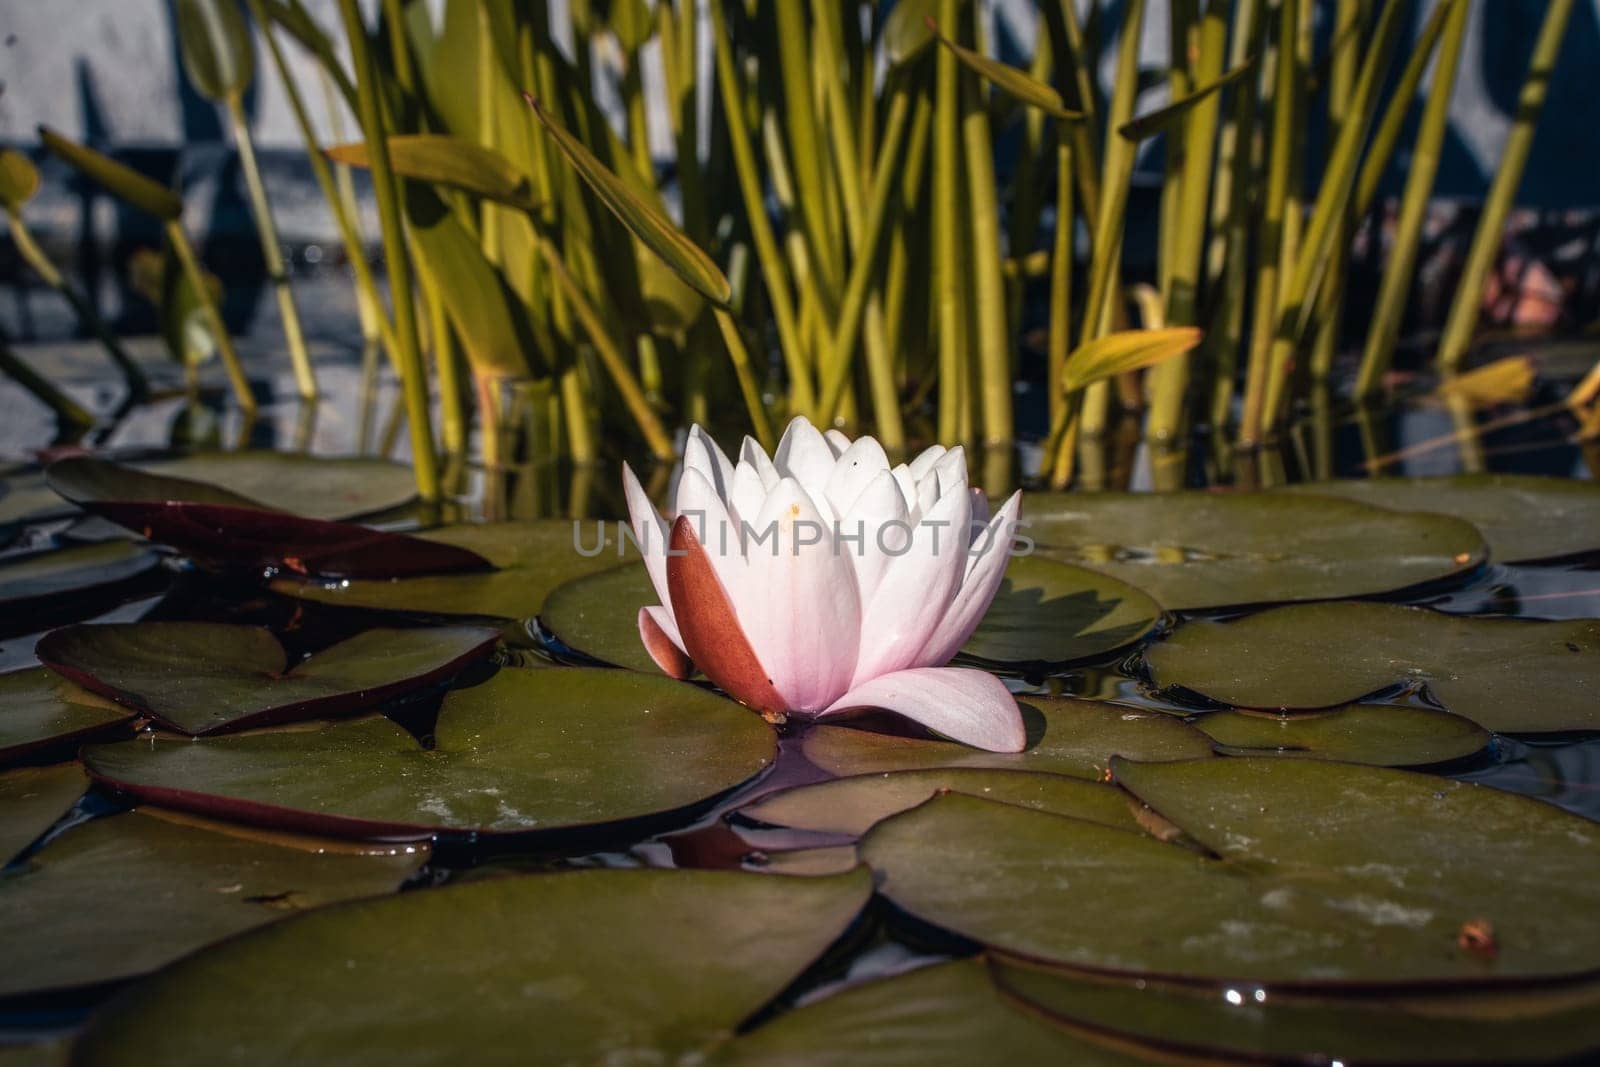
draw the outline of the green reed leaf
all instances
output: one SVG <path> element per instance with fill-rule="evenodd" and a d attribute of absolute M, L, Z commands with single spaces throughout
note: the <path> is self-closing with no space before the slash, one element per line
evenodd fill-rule
<path fill-rule="evenodd" d="M 539 206 L 532 194 L 529 181 L 506 156 L 494 149 L 457 136 L 444 134 L 402 134 L 388 137 L 391 167 L 397 175 L 459 190 L 525 211 L 535 211 Z M 329 147 L 325 154 L 336 162 L 363 168 L 369 167 L 370 159 L 366 142 L 353 142 Z"/>
<path fill-rule="evenodd" d="M 1094 383 L 1123 373 L 1148 367 L 1191 350 L 1199 344 L 1203 335 L 1198 327 L 1173 327 L 1153 330 L 1130 330 L 1111 333 L 1082 345 L 1069 356 L 1061 372 L 1062 391 L 1071 393 Z"/>
<path fill-rule="evenodd" d="M 732 295 L 728 280 L 710 257 L 599 160 L 585 145 L 560 125 L 530 93 L 523 96 L 563 155 L 600 199 L 635 236 L 654 252 L 688 284 L 718 306 L 727 307 Z"/>
<path fill-rule="evenodd" d="M 1254 69 L 1255 62 L 1252 58 L 1205 85 L 1185 95 L 1180 99 L 1122 125 L 1117 128 L 1118 135 L 1134 142 L 1145 140 L 1173 127 L 1195 107 L 1217 92 L 1248 74 Z"/>
<path fill-rule="evenodd" d="M 242 96 L 252 80 L 254 69 L 253 47 L 249 32 L 236 0 L 175 0 L 177 27 L 182 62 L 190 80 L 201 94 L 216 102 Z"/>
<path fill-rule="evenodd" d="M 963 65 L 1008 95 L 1026 105 L 1037 108 L 1059 119 L 1067 121 L 1081 121 L 1085 117 L 1080 113 L 1066 109 L 1059 94 L 1054 88 L 1023 70 L 1006 64 L 961 45 L 940 33 L 936 23 L 930 18 L 926 23 L 928 29 Z"/>
<path fill-rule="evenodd" d="M 166 221 L 178 221 L 182 212 L 182 200 L 176 192 L 96 151 L 69 139 L 46 126 L 40 126 L 39 133 L 42 141 L 51 152 L 112 193 L 137 208 Z"/>
<path fill-rule="evenodd" d="M 0 151 L 0 203 L 9 211 L 16 211 L 36 194 L 40 183 L 40 177 L 37 169 L 29 158 L 17 150 L 8 148 Z"/>

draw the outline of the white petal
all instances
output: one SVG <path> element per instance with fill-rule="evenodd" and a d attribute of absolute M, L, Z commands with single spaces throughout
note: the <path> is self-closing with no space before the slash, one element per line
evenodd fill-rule
<path fill-rule="evenodd" d="M 902 494 L 906 509 L 908 515 L 915 516 L 918 500 L 918 492 L 915 478 L 910 474 L 909 467 L 903 463 L 894 467 L 891 472 Z"/>
<path fill-rule="evenodd" d="M 958 446 L 949 450 L 934 466 L 932 473 L 936 478 L 941 498 L 958 490 L 965 491 L 968 486 L 966 459 L 963 446 Z"/>
<path fill-rule="evenodd" d="M 1009 561 L 1022 494 L 1019 490 L 1011 496 L 972 545 L 976 554 L 970 561 L 966 576 L 949 609 L 934 631 L 916 662 L 929 666 L 938 666 L 948 662 L 969 639 L 987 612 L 1003 580 L 1006 565 Z"/>
<path fill-rule="evenodd" d="M 768 491 L 757 469 L 754 465 L 741 460 L 734 471 L 728 502 L 731 516 L 735 522 L 749 522 L 760 512 Z"/>
<path fill-rule="evenodd" d="M 687 516 L 693 526 L 696 537 L 705 551 L 730 598 L 737 604 L 739 590 L 744 583 L 746 571 L 738 526 L 708 479 L 695 469 L 687 469 L 678 486 L 678 516 Z"/>
<path fill-rule="evenodd" d="M 933 445 L 926 449 L 913 459 L 910 465 L 910 472 L 914 481 L 920 481 L 948 451 L 942 445 Z"/>
<path fill-rule="evenodd" d="M 624 462 L 623 470 L 624 491 L 634 538 L 639 548 L 653 587 L 662 605 L 671 613 L 671 606 L 666 577 L 666 553 L 668 545 L 668 527 L 657 511 L 631 468 Z"/>
<path fill-rule="evenodd" d="M 786 429 L 773 458 L 773 462 L 780 476 L 796 479 L 823 515 L 830 518 L 831 507 L 826 500 L 825 490 L 835 462 L 834 454 L 820 432 L 802 416 L 797 416 Z"/>
<path fill-rule="evenodd" d="M 910 551 L 891 559 L 863 614 L 859 656 L 851 683 L 853 688 L 876 676 L 914 666 L 957 593 L 966 570 L 970 503 L 965 492 L 940 499 L 914 527 Z"/>
<path fill-rule="evenodd" d="M 846 692 L 855 665 L 860 628 L 860 604 L 851 560 L 836 550 L 830 526 L 797 479 L 786 478 L 772 491 L 754 525 L 758 538 L 747 543 L 747 566 L 744 587 L 734 598 L 739 622 L 773 687 L 784 699 L 788 711 L 816 713 Z"/>
<path fill-rule="evenodd" d="M 871 482 L 840 521 L 840 551 L 852 560 L 862 604 L 869 603 L 887 568 L 897 557 L 893 555 L 906 545 L 912 534 L 904 498 L 891 472 L 881 471 Z M 859 536 L 859 542 L 844 540 Z"/>
<path fill-rule="evenodd" d="M 953 740 L 993 752 L 1020 752 L 1026 745 L 1025 729 L 1017 702 L 999 679 L 983 671 L 964 668 L 918 668 L 881 676 L 851 690 L 822 713 L 822 718 L 861 708 L 882 708 L 906 717 Z"/>
<path fill-rule="evenodd" d="M 848 512 L 862 492 L 878 475 L 889 470 L 888 458 L 880 444 L 873 437 L 861 437 L 836 460 L 825 490 L 836 514 L 843 516 Z"/>
<path fill-rule="evenodd" d="M 753 438 L 746 435 L 741 446 L 740 459 L 741 466 L 747 464 L 753 467 L 759 476 L 765 490 L 770 491 L 781 478 L 762 446 Z"/>
<path fill-rule="evenodd" d="M 839 430 L 834 428 L 830 428 L 824 432 L 824 439 L 828 443 L 836 458 L 841 455 L 850 448 L 852 443 L 849 437 Z"/>
<path fill-rule="evenodd" d="M 689 431 L 684 454 L 685 469 L 697 469 L 709 480 L 719 496 L 726 500 L 731 489 L 734 466 L 727 456 L 716 443 L 697 423 Z"/>

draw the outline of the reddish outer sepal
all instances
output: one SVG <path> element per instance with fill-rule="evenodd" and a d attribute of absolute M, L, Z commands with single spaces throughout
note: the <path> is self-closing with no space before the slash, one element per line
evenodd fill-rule
<path fill-rule="evenodd" d="M 647 608 L 641 607 L 638 614 L 638 626 L 642 642 L 656 665 L 668 676 L 680 680 L 687 680 L 694 673 L 694 663 L 671 640 L 655 621 Z"/>
<path fill-rule="evenodd" d="M 765 714 L 786 712 L 785 703 L 760 663 L 738 621 L 734 607 L 686 516 L 680 516 L 673 525 L 667 562 L 668 592 L 688 657 L 714 683 L 740 702 Z"/>

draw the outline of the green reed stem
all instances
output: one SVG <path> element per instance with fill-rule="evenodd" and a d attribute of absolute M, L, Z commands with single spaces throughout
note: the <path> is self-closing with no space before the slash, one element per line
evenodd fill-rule
<path fill-rule="evenodd" d="M 1501 241 L 1502 234 L 1530 153 L 1537 122 L 1544 105 L 1550 79 L 1556 65 L 1574 0 L 1550 0 L 1531 58 L 1528 73 L 1520 93 L 1517 114 L 1490 189 L 1451 305 L 1437 357 L 1439 368 L 1447 374 L 1457 370 L 1472 339 L 1480 309 L 1484 285 Z"/>
<path fill-rule="evenodd" d="M 1001 224 L 994 171 L 992 136 L 982 87 L 975 73 L 963 71 L 960 78 L 963 84 L 961 129 L 965 154 L 970 241 L 968 270 L 974 277 L 974 309 L 975 349 L 984 444 L 991 446 L 1007 446 L 1013 437 L 1011 338 L 1008 333 L 1006 295 L 999 237 Z"/>
<path fill-rule="evenodd" d="M 1055 229 L 1052 246 L 1049 297 L 1049 324 L 1047 370 L 1048 411 L 1052 427 L 1065 417 L 1068 404 L 1062 389 L 1063 370 L 1071 349 L 1071 290 L 1074 247 L 1074 220 L 1072 150 L 1067 126 L 1057 125 Z"/>
<path fill-rule="evenodd" d="M 1459 1 L 1449 12 L 1436 68 L 1414 143 L 1393 245 L 1388 257 L 1366 339 L 1355 391 L 1359 397 L 1377 394 L 1392 360 L 1418 256 L 1422 229 L 1448 129 L 1449 108 L 1469 16 L 1469 4 Z"/>
<path fill-rule="evenodd" d="M 960 226 L 960 93 L 958 61 L 952 50 L 941 48 L 936 58 L 933 163 L 934 287 L 937 313 L 939 398 L 937 440 L 953 444 L 960 439 L 960 382 L 966 351 L 965 309 L 963 287 L 964 265 L 959 262 Z M 939 25 L 952 28 L 958 24 L 959 0 L 939 0 Z"/>
<path fill-rule="evenodd" d="M 43 375 L 17 356 L 4 339 L 0 339 L 0 372 L 13 380 L 51 410 L 58 419 L 80 429 L 86 429 L 94 424 L 94 418 L 89 412 Z"/>
<path fill-rule="evenodd" d="M 407 254 L 399 200 L 399 186 L 390 165 L 378 70 L 356 0 L 340 0 L 340 8 L 357 77 L 358 117 L 368 148 L 395 321 L 396 357 L 400 375 L 412 447 L 414 471 L 420 497 L 429 503 L 440 498 L 440 484 L 429 410 L 429 385 L 421 353 L 412 282 L 412 269 Z M 391 27 L 398 34 L 401 23 Z"/>
<path fill-rule="evenodd" d="M 7 211 L 13 242 L 22 257 L 45 284 L 59 293 L 73 309 L 83 327 L 93 334 L 122 373 L 128 385 L 131 397 L 136 400 L 148 397 L 150 389 L 147 377 L 96 311 L 91 301 L 65 278 L 40 247 L 16 207 L 8 206 Z"/>
<path fill-rule="evenodd" d="M 257 408 L 255 397 L 217 303 L 191 244 L 178 221 L 172 220 L 164 224 L 165 233 L 185 275 L 196 293 L 208 330 L 212 333 L 231 385 L 236 401 L 244 413 L 253 415 Z"/>

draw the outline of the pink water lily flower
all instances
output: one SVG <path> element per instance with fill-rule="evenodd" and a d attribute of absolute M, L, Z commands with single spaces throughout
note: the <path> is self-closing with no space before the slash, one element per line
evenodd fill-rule
<path fill-rule="evenodd" d="M 968 486 L 964 451 L 936 446 L 893 468 L 877 440 L 820 432 L 804 418 L 794 419 L 772 457 L 746 437 L 736 464 L 697 426 L 690 430 L 670 528 L 656 511 L 631 469 L 623 471 L 632 526 L 661 605 L 642 608 L 637 622 L 644 645 L 663 672 L 681 679 L 698 670 L 736 699 L 767 715 L 824 720 L 875 707 L 895 712 L 952 739 L 991 751 L 1020 752 L 1026 740 L 1018 705 L 1003 683 L 985 671 L 945 666 L 977 628 L 1000 586 L 1017 525 L 1020 492 L 991 517 L 985 494 Z"/>

